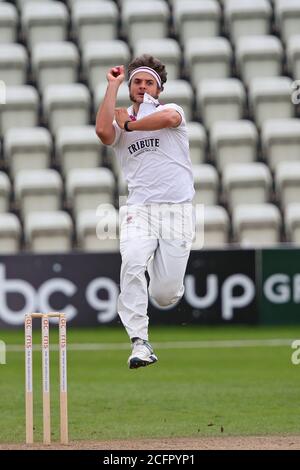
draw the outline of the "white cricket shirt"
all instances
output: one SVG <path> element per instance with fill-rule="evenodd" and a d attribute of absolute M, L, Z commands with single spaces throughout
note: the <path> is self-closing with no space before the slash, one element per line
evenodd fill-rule
<path fill-rule="evenodd" d="M 179 112 L 182 118 L 181 124 L 176 128 L 167 128 L 155 131 L 139 131 L 127 132 L 121 129 L 114 120 L 113 124 L 116 132 L 115 140 L 112 144 L 117 158 L 120 162 L 125 179 L 128 185 L 129 195 L 126 204 L 173 203 L 180 203 L 193 201 L 194 192 L 192 166 L 189 153 L 189 146 L 186 122 L 182 108 L 173 103 L 155 106 L 153 98 L 147 95 L 139 109 L 137 120 L 145 116 L 168 108 L 172 108 Z M 133 114 L 133 106 L 127 109 L 129 115 Z M 146 99 L 152 98 L 152 102 Z"/>

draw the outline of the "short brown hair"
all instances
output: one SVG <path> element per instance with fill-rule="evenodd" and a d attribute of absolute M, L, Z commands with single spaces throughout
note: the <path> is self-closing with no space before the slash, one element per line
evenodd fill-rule
<path fill-rule="evenodd" d="M 136 69 L 143 66 L 149 67 L 153 69 L 160 76 L 161 80 L 161 90 L 162 92 L 164 88 L 163 85 L 167 80 L 167 74 L 165 66 L 160 60 L 148 54 L 144 54 L 136 58 L 129 64 L 128 69 L 128 81 L 132 72 Z"/>

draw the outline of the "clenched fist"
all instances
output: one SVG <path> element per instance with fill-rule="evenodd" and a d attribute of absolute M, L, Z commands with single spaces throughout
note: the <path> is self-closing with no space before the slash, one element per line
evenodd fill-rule
<path fill-rule="evenodd" d="M 131 120 L 130 116 L 129 116 L 126 108 L 116 108 L 115 111 L 115 118 L 117 123 L 121 129 L 124 129 L 124 126 L 125 122 Z"/>
<path fill-rule="evenodd" d="M 107 74 L 106 79 L 107 77 L 108 82 L 113 83 L 115 83 L 121 85 L 121 84 L 124 80 L 125 76 L 125 67 L 122 65 L 118 66 L 116 66 L 110 69 Z"/>

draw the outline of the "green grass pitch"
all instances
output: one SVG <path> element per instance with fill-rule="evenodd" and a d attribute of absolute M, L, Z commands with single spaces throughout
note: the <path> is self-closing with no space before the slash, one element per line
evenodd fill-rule
<path fill-rule="evenodd" d="M 127 366 L 127 358 L 130 352 L 123 344 L 129 341 L 122 327 L 88 330 L 68 329 L 68 387 L 70 440 L 98 440 L 155 437 L 180 437 L 241 435 L 300 434 L 300 408 L 299 401 L 300 379 L 300 365 L 293 365 L 291 361 L 292 349 L 288 341 L 280 346 L 263 345 L 235 347 L 231 340 L 300 339 L 300 327 L 200 327 L 183 326 L 179 327 L 150 327 L 151 342 L 159 345 L 154 349 L 160 359 L 158 363 L 143 369 L 129 370 Z M 7 345 L 6 364 L 0 366 L 1 395 L 0 408 L 1 423 L 0 432 L 0 443 L 25 441 L 24 385 L 24 352 L 12 350 L 14 345 L 23 345 L 24 334 L 20 331 L 0 331 L 0 337 Z M 41 352 L 34 352 L 35 437 L 38 442 L 42 440 L 41 370 Z M 52 351 L 51 356 L 51 388 L 53 440 L 58 440 L 58 352 Z M 71 350 L 78 343 L 89 345 L 104 343 L 112 348 L 102 350 Z M 52 344 L 57 343 L 56 326 L 51 326 L 50 336 Z M 205 348 L 190 344 L 191 341 L 206 341 Z M 34 344 L 40 342 L 40 330 L 34 332 Z M 165 343 L 181 341 L 181 345 L 173 346 Z M 226 341 L 223 346 L 213 341 Z"/>

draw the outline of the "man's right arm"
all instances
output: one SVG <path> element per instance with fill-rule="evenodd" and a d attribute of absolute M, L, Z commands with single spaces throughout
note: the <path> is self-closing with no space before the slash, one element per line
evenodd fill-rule
<path fill-rule="evenodd" d="M 124 79 L 124 66 L 120 66 L 111 69 L 107 75 L 108 84 L 106 92 L 104 99 L 99 108 L 96 118 L 96 133 L 104 145 L 110 145 L 114 142 L 115 138 L 115 129 L 113 125 L 114 116 L 115 112 L 116 100 L 119 87 Z"/>

